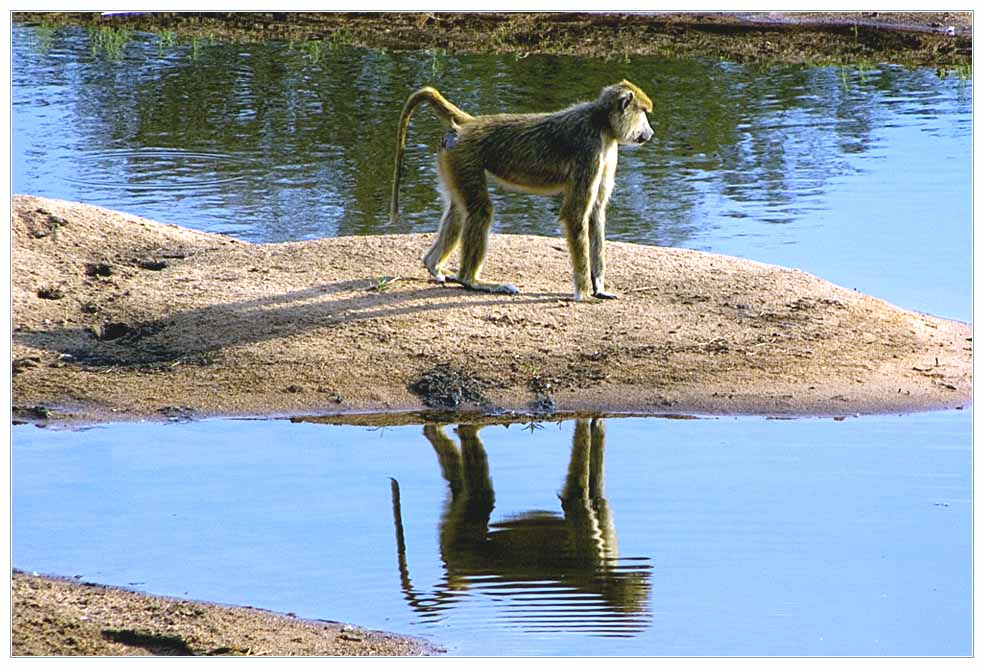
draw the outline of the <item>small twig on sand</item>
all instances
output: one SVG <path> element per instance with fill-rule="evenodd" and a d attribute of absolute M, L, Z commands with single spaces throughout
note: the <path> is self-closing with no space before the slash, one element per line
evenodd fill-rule
<path fill-rule="evenodd" d="M 369 285 L 366 289 L 368 291 L 382 292 L 392 284 L 402 279 L 400 276 L 385 276 L 375 279 L 373 283 Z"/>

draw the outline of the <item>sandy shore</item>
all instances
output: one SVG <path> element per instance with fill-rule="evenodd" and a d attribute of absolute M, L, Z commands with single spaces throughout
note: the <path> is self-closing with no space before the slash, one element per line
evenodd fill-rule
<path fill-rule="evenodd" d="M 13 656 L 122 655 L 292 656 L 301 655 L 342 656 L 395 656 L 434 654 L 441 650 L 419 640 L 345 625 L 340 623 L 299 619 L 291 615 L 250 608 L 242 608 L 153 596 L 121 589 L 15 572 L 12 579 L 12 652 Z"/>
<path fill-rule="evenodd" d="M 430 282 L 418 259 L 431 241 L 430 235 L 348 237 L 279 244 L 251 244 L 76 203 L 16 195 L 13 200 L 13 400 L 16 418 L 90 420 L 241 415 L 314 415 L 435 409 L 536 412 L 564 411 L 796 415 L 838 415 L 965 406 L 971 397 L 971 330 L 969 325 L 911 312 L 796 270 L 695 251 L 617 243 L 609 244 L 609 288 L 622 296 L 618 301 L 571 302 L 568 256 L 562 239 L 494 234 L 485 276 L 518 284 L 522 294 L 512 297 L 474 293 Z"/>

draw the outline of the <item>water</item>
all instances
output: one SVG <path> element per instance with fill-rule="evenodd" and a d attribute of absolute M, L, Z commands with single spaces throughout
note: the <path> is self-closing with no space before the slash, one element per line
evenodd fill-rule
<path fill-rule="evenodd" d="M 607 419 L 603 431 L 570 421 L 529 430 L 519 425 L 425 432 L 418 426 L 374 430 L 284 421 L 208 421 L 174 424 L 115 424 L 77 431 L 16 427 L 13 448 L 13 566 L 163 594 L 275 609 L 430 637 L 457 654 L 774 655 L 967 655 L 971 652 L 971 447 L 968 415 L 956 412 L 872 417 L 845 420 L 732 418 L 696 420 Z"/>
<path fill-rule="evenodd" d="M 487 426 L 463 448 L 453 430 L 425 435 L 419 426 L 370 430 L 278 421 L 209 421 L 169 425 L 113 424 L 77 432 L 17 427 L 13 439 L 13 566 L 165 594 L 262 607 L 424 635 L 461 654 L 970 654 L 971 644 L 970 414 L 965 412 L 834 420 L 608 420 L 601 478 L 601 450 L 571 422 L 533 430 Z M 435 118 L 422 111 L 411 125 L 398 226 L 386 222 L 397 114 L 410 90 L 432 83 L 469 112 L 543 111 L 595 96 L 600 87 L 626 76 L 654 98 L 654 143 L 622 154 L 607 228 L 612 239 L 714 251 L 798 268 L 912 309 L 964 320 L 971 319 L 972 83 L 923 69 L 758 66 L 648 58 L 606 62 L 564 57 L 387 53 L 339 47 L 315 56 L 300 45 L 170 44 L 140 33 L 117 55 L 98 51 L 81 28 L 37 29 L 14 24 L 12 38 L 13 190 L 81 201 L 252 241 L 272 242 L 340 235 L 434 231 L 440 212 L 432 157 L 442 132 Z M 556 234 L 557 200 L 494 193 L 498 232 Z"/>
<path fill-rule="evenodd" d="M 13 191 L 94 203 L 185 226 L 267 243 L 339 235 L 435 231 L 440 214 L 433 155 L 443 131 L 426 110 L 414 117 L 409 137 L 399 225 L 387 224 L 395 123 L 408 93 L 432 82 L 461 107 L 476 113 L 552 110 L 595 96 L 601 87 L 626 76 L 652 94 L 655 143 L 622 154 L 607 227 L 611 239 L 709 250 L 798 268 L 912 309 L 964 320 L 971 319 L 971 83 L 952 76 L 942 81 L 932 69 L 748 66 L 716 62 L 635 58 L 629 63 L 556 56 L 503 56 L 327 49 L 316 58 L 300 44 L 170 44 L 140 32 L 116 57 L 94 49 L 86 32 L 80 28 L 38 29 L 15 24 L 12 31 Z M 557 234 L 557 199 L 497 193 L 494 197 L 499 232 Z"/>

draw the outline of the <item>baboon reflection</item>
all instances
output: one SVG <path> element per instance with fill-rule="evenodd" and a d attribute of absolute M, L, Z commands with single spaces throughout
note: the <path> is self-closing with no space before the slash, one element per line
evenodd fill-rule
<path fill-rule="evenodd" d="M 619 560 L 614 526 L 604 490 L 604 420 L 577 419 L 567 475 L 559 497 L 564 514 L 546 511 L 526 512 L 489 524 L 495 500 L 486 453 L 476 425 L 462 424 L 455 430 L 460 440 L 460 450 L 440 426 L 426 425 L 423 433 L 433 447 L 450 492 L 439 526 L 440 550 L 445 569 L 444 579 L 428 595 L 414 587 L 410 580 L 403 534 L 399 486 L 393 479 L 393 502 L 401 582 L 407 602 L 425 618 L 437 618 L 471 590 L 509 599 L 512 620 L 543 629 L 575 628 L 586 632 L 633 633 L 648 624 L 649 565 L 639 560 Z"/>

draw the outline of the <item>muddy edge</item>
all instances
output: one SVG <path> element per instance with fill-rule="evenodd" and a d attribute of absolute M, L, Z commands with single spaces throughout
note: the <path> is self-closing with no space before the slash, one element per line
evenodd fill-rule
<path fill-rule="evenodd" d="M 418 639 L 379 632 L 325 620 L 303 620 L 290 613 L 279 613 L 248 607 L 235 607 L 150 595 L 126 589 L 98 585 L 79 580 L 43 576 L 14 571 L 12 578 L 12 655 L 17 656 L 113 655 L 150 656 L 297 656 L 414 656 L 440 654 L 443 650 Z"/>

